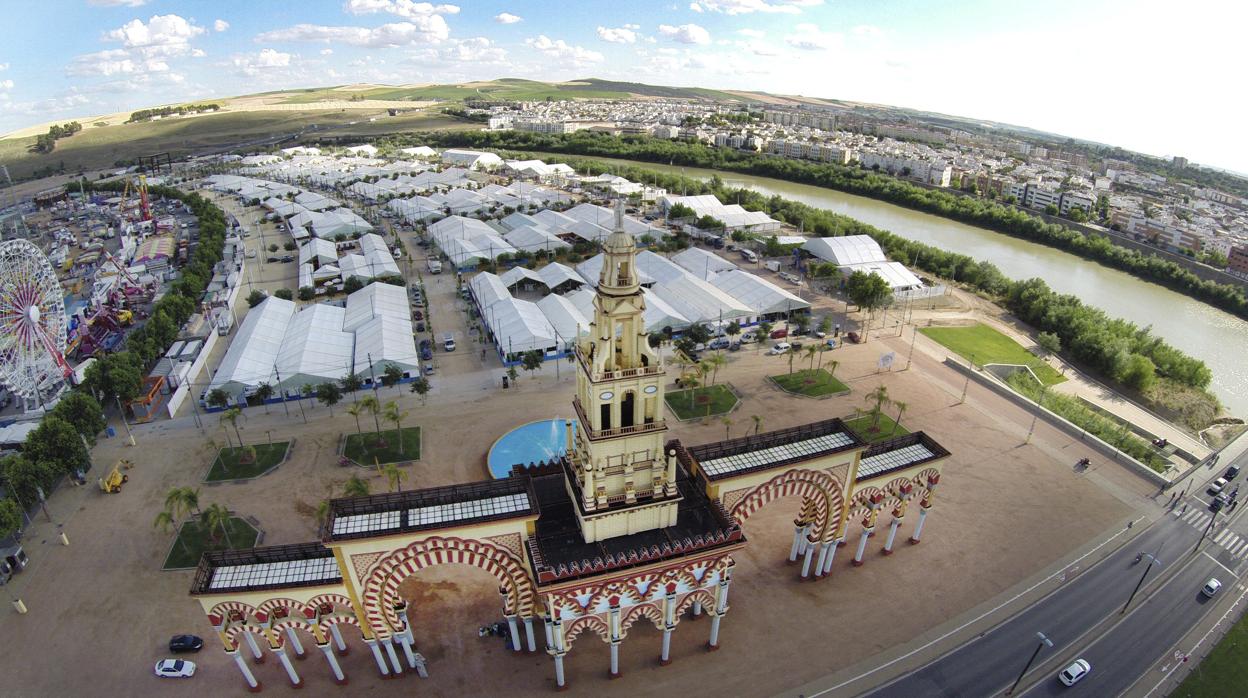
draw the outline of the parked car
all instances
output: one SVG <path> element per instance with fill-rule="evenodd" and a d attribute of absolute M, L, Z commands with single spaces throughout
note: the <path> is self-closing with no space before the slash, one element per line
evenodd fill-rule
<path fill-rule="evenodd" d="M 709 347 L 714 350 L 728 349 L 732 342 L 726 337 L 718 337 L 709 342 Z"/>
<path fill-rule="evenodd" d="M 1210 502 L 1208 507 L 1210 511 L 1216 513 L 1220 511 L 1229 503 L 1230 499 L 1224 492 L 1215 496 L 1213 500 Z"/>
<path fill-rule="evenodd" d="M 740 338 L 740 343 L 744 344 L 755 343 L 757 340 L 757 336 L 755 332 L 743 332 Z"/>
<path fill-rule="evenodd" d="M 164 659 L 156 663 L 155 668 L 155 673 L 158 677 L 177 678 L 188 678 L 194 675 L 196 668 L 195 662 L 179 659 Z"/>
<path fill-rule="evenodd" d="M 1235 465 L 1231 465 L 1226 471 L 1223 476 L 1223 479 L 1230 481 L 1236 477 L 1240 471 L 1240 467 Z"/>
<path fill-rule="evenodd" d="M 1072 686 L 1087 676 L 1091 669 L 1090 663 L 1080 657 L 1058 674 L 1058 679 L 1066 686 Z"/>
<path fill-rule="evenodd" d="M 1222 583 L 1216 578 L 1210 578 L 1202 589 L 1202 593 L 1209 598 L 1213 598 L 1219 591 L 1222 587 Z"/>
<path fill-rule="evenodd" d="M 423 332 L 426 330 L 426 326 L 424 322 L 420 322 L 418 321 L 415 328 L 416 332 Z"/>
<path fill-rule="evenodd" d="M 278 263 L 279 259 L 276 257 L 269 257 L 265 259 L 266 263 Z"/>
<path fill-rule="evenodd" d="M 420 342 L 419 349 L 420 356 L 422 360 L 428 360 L 432 359 L 432 344 L 430 340 L 426 339 Z"/>
<path fill-rule="evenodd" d="M 846 336 L 849 342 L 857 344 L 862 342 L 861 338 L 858 333 L 850 331 L 852 332 L 848 332 Z"/>
<path fill-rule="evenodd" d="M 413 311 L 413 319 L 419 321 L 423 320 L 424 318 L 423 312 L 419 310 Z"/>
<path fill-rule="evenodd" d="M 281 257 L 281 262 L 284 263 L 289 263 L 294 261 L 294 257 L 290 255 L 286 255 L 286 256 Z"/>
<path fill-rule="evenodd" d="M 1227 477 L 1220 477 L 1208 486 L 1207 493 L 1216 495 L 1222 492 L 1222 491 L 1228 483 Z"/>
<path fill-rule="evenodd" d="M 789 333 L 787 328 L 782 327 L 774 330 L 770 333 L 769 337 L 772 339 L 779 339 L 786 338 Z"/>
<path fill-rule="evenodd" d="M 434 364 L 430 363 L 426 363 L 424 366 L 424 371 L 425 375 L 433 375 L 435 371 Z"/>
<path fill-rule="evenodd" d="M 197 652 L 203 647 L 203 640 L 198 636 L 186 634 L 188 635 L 177 635 L 172 637 L 169 642 L 169 651 L 174 653 Z"/>
<path fill-rule="evenodd" d="M 449 352 L 453 352 L 456 348 L 456 344 L 454 340 L 453 336 L 448 333 L 443 338 L 442 342 L 444 351 Z"/>
<path fill-rule="evenodd" d="M 778 342 L 768 351 L 768 355 L 778 355 L 783 354 L 790 350 L 791 346 L 788 342 Z"/>
<path fill-rule="evenodd" d="M 838 344 L 837 339 L 833 338 L 826 338 L 825 342 L 828 348 L 835 349 Z"/>

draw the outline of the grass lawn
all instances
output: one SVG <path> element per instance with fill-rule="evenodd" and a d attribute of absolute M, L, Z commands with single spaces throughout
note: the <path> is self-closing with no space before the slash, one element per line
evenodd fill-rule
<path fill-rule="evenodd" d="M 988 363 L 1021 364 L 1029 366 L 1046 385 L 1053 385 L 1066 381 L 1062 375 L 1029 352 L 1011 338 L 986 325 L 978 324 L 965 327 L 932 327 L 920 329 L 921 333 L 968 360 L 973 357 L 975 364 L 981 366 Z"/>
<path fill-rule="evenodd" d="M 242 549 L 254 547 L 258 536 L 258 531 L 243 519 L 234 516 L 229 522 L 228 541 L 218 528 L 216 541 L 198 520 L 188 521 L 179 528 L 177 539 L 172 546 L 164 564 L 164 569 L 177 569 L 197 566 L 203 552 L 211 550 Z"/>
<path fill-rule="evenodd" d="M 1248 686 L 1248 653 L 1242 648 L 1248 644 L 1248 616 L 1240 618 L 1221 641 L 1216 645 L 1210 653 L 1170 696 L 1177 698 L 1220 698 L 1236 693 L 1234 686 Z M 1232 590 L 1229 584 L 1223 593 Z"/>
<path fill-rule="evenodd" d="M 683 390 L 667 393 L 665 399 L 669 408 L 682 420 L 708 416 L 708 406 L 710 416 L 727 413 L 739 402 L 737 397 L 724 383 L 707 387 L 701 387 L 690 390 Z"/>
<path fill-rule="evenodd" d="M 770 378 L 786 391 L 811 397 L 818 397 L 847 391 L 848 387 L 823 368 L 813 370 L 805 369 L 789 374 L 770 376 Z"/>
<path fill-rule="evenodd" d="M 206 482 L 235 480 L 257 477 L 281 462 L 289 446 L 289 442 L 282 442 L 254 445 L 256 457 L 253 463 L 240 464 L 239 460 L 244 454 L 243 450 L 237 447 L 232 447 L 221 449 L 206 478 Z"/>
<path fill-rule="evenodd" d="M 393 429 L 381 431 L 381 439 L 383 443 L 379 444 L 377 432 L 368 432 L 352 434 L 347 436 L 344 455 L 357 463 L 366 466 L 404 461 L 419 460 L 421 455 L 421 427 L 402 428 L 402 449 L 397 431 Z"/>
<path fill-rule="evenodd" d="M 871 428 L 874 420 L 871 416 L 864 416 L 844 421 L 847 426 L 869 443 L 874 443 L 910 433 L 904 426 L 897 425 L 894 419 L 886 415 L 881 415 L 878 422 L 878 430 L 873 432 Z"/>

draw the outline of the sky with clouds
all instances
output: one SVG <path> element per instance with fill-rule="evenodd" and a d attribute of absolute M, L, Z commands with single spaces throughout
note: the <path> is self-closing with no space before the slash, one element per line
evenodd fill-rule
<path fill-rule="evenodd" d="M 365 82 L 403 84 L 514 77 L 554 81 L 590 77 L 685 86 L 748 89 L 882 103 L 1013 123 L 1248 172 L 1248 141 L 1238 134 L 1245 99 L 1238 80 L 1244 61 L 1240 47 L 1248 6 L 1219 0 L 1190 0 L 1180 5 L 1153 0 L 1052 0 L 1036 3 L 973 0 L 726 0 L 599 2 L 469 0 L 458 5 L 392 0 L 54 0 L 8 4 L 0 31 L 0 133 L 51 120 L 279 89 Z"/>

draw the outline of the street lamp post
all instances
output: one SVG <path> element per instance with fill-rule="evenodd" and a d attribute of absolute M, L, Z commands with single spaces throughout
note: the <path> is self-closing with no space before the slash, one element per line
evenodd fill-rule
<path fill-rule="evenodd" d="M 1148 558 L 1146 567 L 1144 571 L 1120 613 L 1124 615 L 1134 597 L 1142 585 L 1154 565 L 1159 565 L 1162 563 L 1156 558 L 1156 553 L 1152 554 L 1143 553 L 1144 557 Z M 1164 540 L 1157 549 L 1157 553 L 1159 553 Z"/>
<path fill-rule="evenodd" d="M 1040 641 L 1014 683 L 1006 693 L 1006 695 L 1011 695 L 1034 662 L 1040 651 L 1047 646 L 1051 649 L 1053 642 L 1046 637 L 1042 632 L 1035 633 Z"/>
<path fill-rule="evenodd" d="M 975 368 L 974 356 L 972 353 L 970 360 L 962 394 L 959 401 L 959 405 L 965 402 L 966 397 L 969 386 L 969 382 L 971 375 Z"/>

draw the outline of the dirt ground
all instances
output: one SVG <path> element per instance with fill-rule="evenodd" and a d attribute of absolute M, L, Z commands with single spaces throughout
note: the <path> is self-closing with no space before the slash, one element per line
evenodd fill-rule
<path fill-rule="evenodd" d="M 1022 445 L 1031 416 L 972 383 L 965 404 L 958 404 L 964 380 L 919 349 L 910 370 L 875 374 L 876 359 L 886 349 L 904 357 L 908 345 L 896 337 L 839 349 L 825 357 L 839 360 L 837 375 L 853 388 L 849 396 L 811 401 L 779 392 L 764 377 L 786 371 L 788 361 L 751 350 L 734 353 L 719 379 L 733 384 L 745 399 L 732 415 L 734 436 L 753 428 L 751 415 L 764 416 L 764 431 L 850 413 L 879 382 L 909 406 L 902 422 L 910 429 L 924 429 L 952 452 L 920 546 L 901 545 L 891 558 L 878 555 L 883 540 L 871 541 L 866 565 L 853 569 L 847 549 L 840 552 L 830 581 L 798 584 L 796 570 L 785 563 L 797 501 L 782 500 L 757 513 L 744 527 L 751 544 L 740 554 L 718 653 L 705 652 L 709 619 L 684 619 L 673 636 L 672 666 L 657 666 L 661 633 L 638 623 L 621 647 L 622 681 L 607 681 L 608 649 L 590 634 L 577 639 L 567 659 L 568 680 L 574 688 L 611 696 L 666 689 L 686 695 L 762 695 L 797 686 L 871 657 L 994 596 L 1120 522 L 1152 489 L 1041 422 L 1030 445 Z M 90 486 L 58 491 L 49 504 L 54 524 L 39 519 L 26 538 L 31 564 L 5 591 L 27 603 L 29 614 L 4 613 L 0 625 L 9 641 L 0 663 L 13 694 L 176 695 L 242 693 L 241 676 L 221 650 L 197 603 L 187 596 L 192 573 L 159 571 L 172 537 L 151 527 L 169 487 L 199 484 L 212 459 L 210 440 L 224 441 L 214 416 L 205 418 L 202 431 L 184 417 L 135 428 L 136 448 L 119 438 L 102 441 L 92 452 L 98 470 L 124 455 L 138 464 L 122 493 L 109 496 Z M 431 679 L 382 682 L 364 645 L 355 639 L 343 664 L 355 690 L 418 691 L 430 695 L 540 694 L 553 688 L 553 662 L 543 654 L 511 655 L 496 638 L 478 639 L 475 628 L 498 618 L 496 583 L 482 570 L 455 566 L 423 571 L 404 587 L 418 610 L 414 615 L 418 648 L 429 660 Z M 520 378 L 518 389 L 498 389 L 501 368 L 466 335 L 458 353 L 442 355 L 427 406 L 404 389 L 382 391 L 382 399 L 398 399 L 424 431 L 424 457 L 410 467 L 406 488 L 472 481 L 486 477 L 485 453 L 496 438 L 523 421 L 570 415 L 574 379 L 567 365 Z M 248 409 L 241 428 L 247 440 L 294 439 L 291 461 L 252 483 L 201 486 L 203 505 L 219 502 L 260 521 L 267 545 L 313 540 L 313 510 L 320 499 L 338 493 L 350 473 L 335 463 L 338 437 L 356 427 L 341 405 L 333 417 L 320 405 L 307 407 L 306 426 L 293 406 L 289 419 L 281 406 Z M 170 634 L 196 632 L 207 639 L 199 674 L 190 681 L 157 680 L 150 672 Z M 451 275 L 427 278 L 439 331 L 466 327 Z M 304 640 L 313 655 L 296 665 L 314 695 L 334 691 L 324 659 Z M 680 424 L 672 420 L 672 433 L 690 445 L 724 438 L 721 422 Z M 286 691 L 281 667 L 274 658 L 255 670 L 269 691 Z M 1075 474 L 1070 466 L 1083 455 L 1094 460 L 1088 474 Z M 63 524 L 72 546 L 57 545 L 55 524 Z M 362 472 L 380 492 L 384 479 Z"/>

